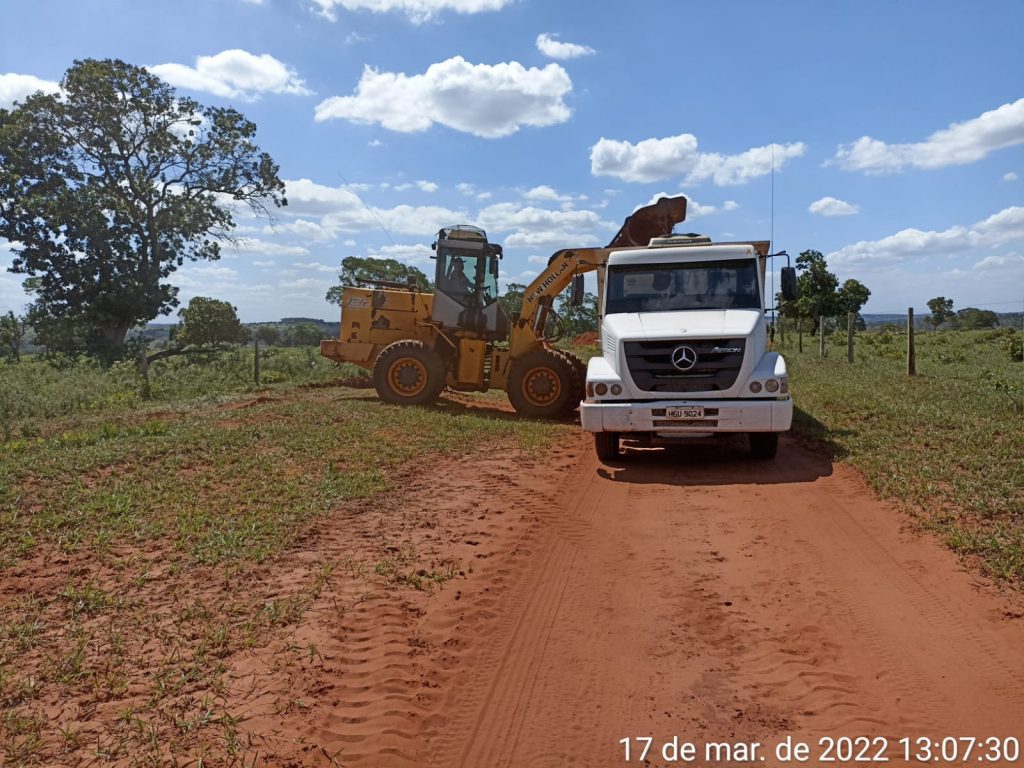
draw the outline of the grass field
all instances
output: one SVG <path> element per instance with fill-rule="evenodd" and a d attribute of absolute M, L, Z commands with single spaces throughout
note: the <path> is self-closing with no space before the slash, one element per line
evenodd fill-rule
<path fill-rule="evenodd" d="M 792 335 L 781 348 L 789 362 L 792 389 L 797 407 L 795 431 L 828 447 L 836 457 L 857 467 L 880 496 L 898 501 L 957 552 L 972 559 L 988 574 L 1018 586 L 1024 583 L 1024 368 L 1016 356 L 1013 338 L 1020 339 L 1020 331 L 1003 330 L 917 333 L 917 376 L 906 376 L 906 335 L 883 332 L 857 335 L 854 364 L 847 363 L 845 333 L 829 337 L 826 359 L 819 357 L 818 340 L 804 337 L 804 353 L 798 353 Z"/>
<path fill-rule="evenodd" d="M 106 372 L 87 364 L 59 369 L 35 360 L 0 367 L 0 763 L 42 765 L 90 759 L 163 766 L 173 757 L 212 754 L 202 764 L 244 765 L 246 750 L 237 714 L 223 706 L 227 658 L 281 636 L 338 576 L 408 589 L 431 590 L 456 574 L 459 564 L 420 562 L 417 553 L 382 530 L 352 543 L 351 555 L 340 562 L 296 559 L 338 517 L 392 509 L 407 477 L 428 469 L 437 458 L 486 454 L 535 455 L 579 433 L 573 424 L 537 422 L 454 405 L 401 409 L 380 404 L 371 391 L 335 387 L 331 382 L 363 372 L 325 363 L 311 350 L 272 350 L 263 361 L 263 388 L 251 384 L 252 351 L 226 354 L 203 362 L 161 361 L 151 371 L 153 400 L 143 401 L 134 367 L 125 363 Z M 846 363 L 845 338 L 829 337 L 829 356 L 820 359 L 815 338 L 799 353 L 792 335 L 785 345 L 798 412 L 794 431 L 859 469 L 881 496 L 895 500 L 982 571 L 1018 589 L 1024 580 L 1024 373 L 1005 332 L 943 332 L 918 335 L 918 377 L 905 376 L 904 337 L 889 332 L 859 335 L 854 365 Z M 282 587 L 282 568 L 294 577 Z"/>
<path fill-rule="evenodd" d="M 535 454 L 573 427 L 500 417 L 463 408 L 401 409 L 379 403 L 371 391 L 323 386 L 321 379 L 353 373 L 345 369 L 307 370 L 303 351 L 281 353 L 297 362 L 293 371 L 280 364 L 282 382 L 252 393 L 242 369 L 252 361 L 227 357 L 190 371 L 181 364 L 154 371 L 155 401 L 139 402 L 135 379 L 126 369 L 102 372 L 90 367 L 59 371 L 32 362 L 0 370 L 0 389 L 6 402 L 6 438 L 0 446 L 0 764 L 41 765 L 92 758 L 164 766 L 173 756 L 192 755 L 204 743 L 223 765 L 239 764 L 245 754 L 236 716 L 222 707 L 226 658 L 239 650 L 262 645 L 294 623 L 334 575 L 428 590 L 452 577 L 458 565 L 421 563 L 396 533 L 355 542 L 345 562 L 308 562 L 285 589 L 277 576 L 298 566 L 283 554 L 306 549 L 333 516 L 378 509 L 391 503 L 410 467 L 478 451 Z"/>

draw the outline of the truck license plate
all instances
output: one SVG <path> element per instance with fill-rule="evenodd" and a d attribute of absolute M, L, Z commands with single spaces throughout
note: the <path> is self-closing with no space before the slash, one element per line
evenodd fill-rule
<path fill-rule="evenodd" d="M 676 420 L 700 420 L 704 418 L 704 406 L 688 406 L 686 407 L 672 407 L 666 408 L 666 418 Z"/>

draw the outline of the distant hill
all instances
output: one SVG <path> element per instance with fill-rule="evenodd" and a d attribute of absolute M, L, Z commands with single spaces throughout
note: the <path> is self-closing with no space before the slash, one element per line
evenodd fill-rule
<path fill-rule="evenodd" d="M 323 333 L 323 338 L 334 338 L 338 332 L 338 320 L 331 321 L 315 318 L 305 318 L 293 317 L 272 321 L 243 323 L 248 329 L 264 326 L 276 326 L 284 337 L 290 328 L 302 325 L 314 325 Z M 170 331 L 177 323 L 148 323 L 143 330 L 137 330 L 130 333 L 130 337 L 143 336 L 153 342 L 166 342 L 169 338 Z"/>

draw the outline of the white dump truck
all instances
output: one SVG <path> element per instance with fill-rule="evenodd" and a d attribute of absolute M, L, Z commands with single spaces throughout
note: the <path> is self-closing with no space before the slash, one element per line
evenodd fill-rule
<path fill-rule="evenodd" d="M 793 409 L 785 360 L 778 352 L 768 350 L 768 326 L 765 316 L 765 282 L 768 242 L 712 243 L 708 237 L 691 235 L 654 238 L 647 247 L 611 250 L 599 275 L 601 355 L 590 358 L 586 374 L 586 396 L 580 407 L 582 429 L 594 433 L 596 452 L 603 461 L 618 456 L 622 437 L 650 446 L 734 432 L 747 434 L 752 456 L 768 460 L 776 455 L 779 434 L 790 429 Z M 796 272 L 789 266 L 782 268 L 781 289 L 784 298 L 796 298 Z"/>

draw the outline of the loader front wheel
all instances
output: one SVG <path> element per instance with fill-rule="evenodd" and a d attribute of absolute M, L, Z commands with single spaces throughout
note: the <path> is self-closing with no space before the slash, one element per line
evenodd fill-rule
<path fill-rule="evenodd" d="M 585 397 L 585 383 L 586 379 L 587 365 L 575 355 L 569 352 L 560 352 L 558 353 L 571 364 L 574 374 L 573 379 L 574 391 L 572 396 L 566 405 L 565 415 L 570 415 L 579 408 L 580 403 Z"/>
<path fill-rule="evenodd" d="M 384 349 L 378 357 L 373 368 L 373 382 L 380 399 L 392 404 L 411 405 L 423 405 L 433 403 L 445 386 L 445 366 L 439 355 L 431 348 L 417 340 L 404 340 L 393 343 Z"/>
<path fill-rule="evenodd" d="M 545 418 L 556 418 L 563 415 L 575 405 L 579 387 L 577 375 L 572 363 L 565 357 L 554 351 L 546 349 L 538 349 L 513 362 L 509 373 L 508 384 L 509 400 L 517 412 L 526 416 Z"/>

